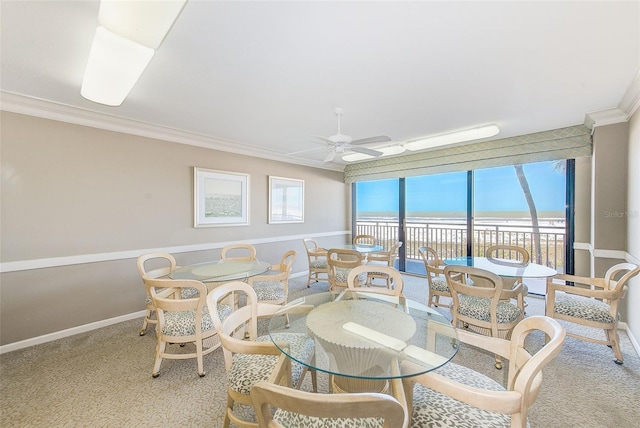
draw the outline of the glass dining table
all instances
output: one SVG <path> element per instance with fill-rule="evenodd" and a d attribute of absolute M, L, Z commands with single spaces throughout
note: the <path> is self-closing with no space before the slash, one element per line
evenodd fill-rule
<path fill-rule="evenodd" d="M 173 279 L 179 279 L 198 280 L 206 284 L 209 291 L 213 288 L 222 283 L 238 280 L 245 280 L 250 277 L 262 274 L 268 272 L 271 268 L 271 264 L 263 261 L 255 260 L 250 261 L 228 260 L 219 260 L 217 261 L 200 263 L 183 266 L 176 269 L 168 276 Z"/>
<path fill-rule="evenodd" d="M 475 267 L 486 270 L 502 277 L 543 278 L 554 276 L 558 273 L 555 269 L 539 264 L 533 263 L 521 264 L 511 260 L 483 257 L 459 257 L 457 258 L 450 258 L 444 260 L 445 265 L 454 265 Z"/>
<path fill-rule="evenodd" d="M 386 392 L 388 381 L 395 378 L 410 377 L 437 369 L 451 360 L 457 352 L 459 344 L 455 330 L 447 318 L 434 309 L 403 297 L 384 295 L 363 289 L 356 291 L 347 289 L 339 294 L 328 292 L 309 295 L 289 302 L 269 320 L 269 334 L 280 351 L 292 360 L 318 371 L 330 374 L 330 388 L 331 392 Z M 308 334 L 315 339 L 316 357 L 312 363 L 297 360 L 283 344 L 277 340 L 277 333 L 296 332 Z M 285 313 L 289 314 L 290 327 L 286 329 L 284 318 Z"/>

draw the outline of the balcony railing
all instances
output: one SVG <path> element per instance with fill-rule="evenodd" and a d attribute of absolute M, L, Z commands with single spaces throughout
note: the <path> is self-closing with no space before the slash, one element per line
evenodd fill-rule
<path fill-rule="evenodd" d="M 473 256 L 483 256 L 488 246 L 500 244 L 514 245 L 526 248 L 531 255 L 531 261 L 551 267 L 564 273 L 564 262 L 565 230 L 564 226 L 551 225 L 547 222 L 539 227 L 540 247 L 540 260 L 537 260 L 537 252 L 535 246 L 534 231 L 531 225 L 522 225 L 510 223 L 498 224 L 481 222 L 474 225 L 473 238 Z M 466 223 L 436 222 L 407 222 L 404 246 L 407 261 L 420 261 L 418 246 L 429 246 L 433 248 L 444 258 L 448 258 L 466 256 L 467 238 L 468 240 Z M 371 221 L 357 220 L 356 234 L 368 234 L 376 236 L 382 245 L 391 246 L 398 238 L 398 221 Z"/>

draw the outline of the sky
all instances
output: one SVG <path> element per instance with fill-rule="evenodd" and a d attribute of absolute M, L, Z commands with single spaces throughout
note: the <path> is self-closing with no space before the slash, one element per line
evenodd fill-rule
<path fill-rule="evenodd" d="M 406 178 L 407 211 L 466 211 L 466 182 L 467 172 L 459 172 L 416 177 Z M 474 170 L 474 199 L 476 211 L 528 211 L 528 207 L 513 166 Z M 538 210 L 564 210 L 565 202 L 565 170 L 552 170 L 556 162 L 542 162 L 524 165 L 523 168 Z M 392 179 L 358 183 L 357 192 L 357 206 L 359 212 L 376 211 L 397 211 L 398 203 L 398 179 Z"/>

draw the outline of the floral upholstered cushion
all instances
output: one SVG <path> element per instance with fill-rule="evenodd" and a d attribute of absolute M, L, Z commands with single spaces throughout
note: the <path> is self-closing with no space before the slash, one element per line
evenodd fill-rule
<path fill-rule="evenodd" d="M 271 375 L 277 363 L 278 359 L 278 355 L 246 354 L 234 354 L 233 359 L 232 366 L 228 374 L 229 387 L 238 393 L 247 395 L 250 394 L 251 387 L 256 383 L 262 381 L 267 381 Z M 307 362 L 314 351 L 314 340 L 305 334 L 301 333 L 279 333 L 274 335 L 274 338 L 281 341 L 288 342 L 292 352 L 297 358 Z M 300 363 L 292 362 L 291 366 L 292 372 L 292 381 L 295 386 L 303 374 L 304 368 Z M 255 340 L 261 342 L 271 342 L 270 336 L 260 336 Z"/>
<path fill-rule="evenodd" d="M 554 305 L 554 311 L 559 314 L 583 319 L 596 322 L 612 324 L 617 321 L 610 313 L 610 306 L 598 300 L 593 299 L 581 296 L 569 296 L 562 293 L 557 293 Z"/>
<path fill-rule="evenodd" d="M 327 428 L 383 428 L 383 420 L 374 418 L 360 419 L 347 419 L 325 418 L 320 418 L 297 414 L 278 409 L 273 416 L 275 420 L 285 427 L 290 428 L 308 427 Z"/>
<path fill-rule="evenodd" d="M 449 427 L 466 428 L 489 427 L 510 427 L 510 416 L 490 412 L 473 407 L 445 395 L 432 390 L 415 382 L 414 387 L 414 408 L 412 418 L 412 427 Z M 486 390 L 501 391 L 505 390 L 500 384 L 485 376 L 472 370 L 454 363 L 449 363 L 436 371 L 436 373 L 466 385 Z"/>
<path fill-rule="evenodd" d="M 190 311 L 170 312 L 165 312 L 165 322 L 162 328 L 162 333 L 171 336 L 184 336 L 195 335 L 195 310 Z M 201 326 L 202 331 L 207 331 L 213 329 L 214 325 L 209 312 L 208 307 L 204 306 L 203 310 Z M 218 312 L 223 319 L 232 312 L 231 306 L 222 304 L 223 305 L 218 305 Z"/>
<path fill-rule="evenodd" d="M 459 314 L 483 321 L 491 322 L 490 311 L 491 299 L 459 294 L 459 303 L 458 312 Z M 523 315 L 523 311 L 518 306 L 506 301 L 499 301 L 496 313 L 498 323 L 501 324 L 513 322 Z"/>
<path fill-rule="evenodd" d="M 280 300 L 284 299 L 285 295 L 282 283 L 278 281 L 255 281 L 252 285 L 256 293 L 257 297 L 259 301 L 265 301 Z"/>

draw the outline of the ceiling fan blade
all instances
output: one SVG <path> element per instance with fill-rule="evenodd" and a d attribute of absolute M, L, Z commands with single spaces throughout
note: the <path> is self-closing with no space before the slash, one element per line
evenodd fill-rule
<path fill-rule="evenodd" d="M 331 150 L 327 156 L 325 157 L 324 162 L 330 162 L 334 160 L 336 156 L 336 152 L 335 150 Z"/>
<path fill-rule="evenodd" d="M 350 145 L 359 145 L 364 144 L 379 143 L 392 141 L 390 137 L 383 135 L 379 136 L 378 136 L 360 139 L 355 140 L 351 141 Z"/>
<path fill-rule="evenodd" d="M 362 147 L 350 147 L 349 150 L 360 153 L 375 157 L 378 157 L 383 155 L 383 153 L 379 151 Z"/>
<path fill-rule="evenodd" d="M 312 136 L 312 138 L 315 138 L 321 140 L 326 143 L 331 145 L 335 145 L 335 142 L 334 142 L 328 138 L 320 136 Z"/>

